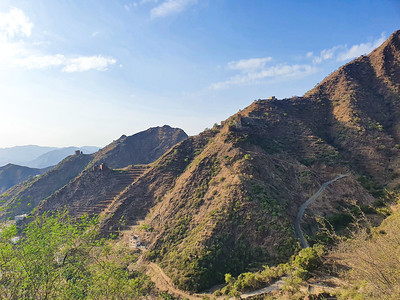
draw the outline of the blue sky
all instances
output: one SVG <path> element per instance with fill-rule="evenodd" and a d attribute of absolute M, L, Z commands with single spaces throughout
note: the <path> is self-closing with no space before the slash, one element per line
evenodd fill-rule
<path fill-rule="evenodd" d="M 253 100 L 274 95 L 280 98 L 303 94 L 341 65 L 381 44 L 394 31 L 399 29 L 400 13 L 400 0 L 361 1 L 329 0 L 302 1 L 236 0 L 119 0 L 111 1 L 75 0 L 1 0 L 0 8 L 0 147 L 31 144 L 54 146 L 85 145 L 103 146 L 125 133 L 129 135 L 153 126 L 169 125 L 182 128 L 191 136 L 217 123 L 250 104 Z"/>

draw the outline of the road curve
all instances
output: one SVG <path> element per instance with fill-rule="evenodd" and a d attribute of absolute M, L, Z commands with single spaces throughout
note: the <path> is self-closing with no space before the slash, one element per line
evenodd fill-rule
<path fill-rule="evenodd" d="M 302 232 L 300 223 L 305 211 L 305 210 L 308 206 L 310 204 L 324 191 L 327 186 L 336 181 L 344 177 L 350 176 L 347 174 L 344 175 L 339 175 L 335 178 L 329 181 L 322 184 L 319 190 L 304 203 L 301 205 L 297 214 L 294 226 L 295 228 L 295 233 L 296 237 L 300 240 L 301 247 L 304 248 L 310 247 Z"/>

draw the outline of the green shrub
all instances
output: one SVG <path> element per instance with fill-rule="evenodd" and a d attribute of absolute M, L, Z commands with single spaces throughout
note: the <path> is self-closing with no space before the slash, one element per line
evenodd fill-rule
<path fill-rule="evenodd" d="M 14 243 L 9 239 L 17 235 L 16 225 L 0 229 L 0 274 L 2 274 L 0 282 L 0 294 L 3 299 L 122 299 L 143 297 L 148 294 L 152 286 L 150 279 L 146 276 L 138 272 L 132 273 L 127 270 L 127 266 L 136 259 L 127 249 L 119 247 L 109 239 L 99 239 L 97 234 L 98 230 L 98 218 L 81 217 L 78 222 L 71 218 L 66 212 L 40 216 L 32 221 L 23 231 L 18 242 Z"/>

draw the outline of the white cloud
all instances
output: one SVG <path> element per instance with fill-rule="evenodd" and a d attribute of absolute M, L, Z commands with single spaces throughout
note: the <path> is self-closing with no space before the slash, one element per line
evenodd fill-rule
<path fill-rule="evenodd" d="M 81 72 L 91 70 L 104 71 L 117 62 L 113 57 L 105 57 L 101 55 L 91 56 L 83 56 L 69 57 L 63 54 L 48 54 L 36 49 L 43 43 L 35 41 L 29 43 L 25 41 L 25 37 L 30 37 L 33 25 L 23 11 L 17 8 L 12 8 L 6 13 L 0 12 L 0 65 L 4 65 L 14 67 L 20 67 L 30 69 L 42 69 L 59 67 L 64 72 Z M 96 31 L 92 36 L 98 35 Z"/>
<path fill-rule="evenodd" d="M 60 53 L 55 55 L 32 55 L 22 58 L 18 58 L 14 60 L 15 65 L 20 67 L 24 67 L 30 69 L 44 69 L 54 67 L 62 67 L 62 72 L 81 72 L 91 70 L 105 71 L 110 66 L 116 64 L 116 59 L 104 57 L 100 55 L 94 56 L 83 56 L 72 58 L 68 58 Z"/>
<path fill-rule="evenodd" d="M 348 49 L 346 45 L 345 49 L 346 50 L 338 54 L 337 59 L 339 61 L 344 61 L 352 59 L 364 54 L 367 54 L 382 44 L 386 39 L 385 35 L 382 33 L 380 38 L 372 42 L 367 43 L 363 43 L 356 45 L 354 45 Z"/>
<path fill-rule="evenodd" d="M 63 72 L 81 72 L 85 71 L 92 70 L 104 71 L 108 69 L 108 67 L 116 63 L 116 60 L 113 58 L 109 58 L 100 55 L 96 56 L 85 56 L 74 58 L 68 59 L 65 64 L 65 65 L 62 69 Z"/>
<path fill-rule="evenodd" d="M 155 7 L 150 11 L 151 18 L 155 18 L 168 16 L 170 15 L 179 13 L 183 11 L 191 5 L 196 4 L 198 0 L 167 0 Z"/>
<path fill-rule="evenodd" d="M 279 64 L 274 66 L 256 71 L 251 71 L 244 74 L 237 75 L 230 78 L 228 80 L 212 84 L 210 87 L 212 89 L 218 90 L 227 88 L 231 86 L 240 85 L 250 85 L 263 83 L 265 79 L 270 78 L 278 78 L 282 79 L 287 78 L 298 78 L 306 76 L 315 73 L 317 70 L 315 66 L 309 65 L 297 65 Z"/>
<path fill-rule="evenodd" d="M 38 55 L 31 55 L 27 57 L 21 58 L 16 59 L 15 62 L 16 65 L 30 69 L 42 69 L 50 67 L 54 67 L 61 66 L 65 64 L 66 60 L 65 56 L 60 54 L 56 54 L 58 55 L 44 55 L 46 56 Z"/>
<path fill-rule="evenodd" d="M 335 46 L 329 49 L 325 49 L 321 51 L 319 56 L 315 56 L 307 54 L 308 59 L 309 58 L 313 58 L 313 64 L 319 64 L 326 60 L 330 60 L 330 59 L 334 58 L 335 55 L 337 50 L 341 48 L 343 46 Z"/>
<path fill-rule="evenodd" d="M 25 15 L 23 11 L 17 8 L 11 8 L 9 12 L 6 13 L 0 12 L 0 37 L 5 38 L 13 38 L 17 36 L 21 36 L 30 37 L 33 26 L 33 23 L 30 22 L 29 18 Z"/>
<path fill-rule="evenodd" d="M 349 47 L 346 45 L 338 45 L 331 48 L 322 50 L 318 56 L 314 56 L 313 52 L 308 52 L 305 57 L 312 59 L 313 64 L 320 64 L 325 61 L 330 60 L 335 60 L 341 62 L 350 60 L 360 56 L 360 55 L 367 54 L 382 44 L 386 39 L 384 34 L 382 33 L 381 37 L 376 40 L 371 42 L 363 43 Z"/>
<path fill-rule="evenodd" d="M 240 70 L 245 72 L 248 71 L 260 69 L 264 68 L 266 63 L 272 60 L 272 57 L 267 57 L 263 58 L 258 58 L 244 59 L 237 61 L 233 61 L 228 63 L 228 68 L 232 70 Z"/>

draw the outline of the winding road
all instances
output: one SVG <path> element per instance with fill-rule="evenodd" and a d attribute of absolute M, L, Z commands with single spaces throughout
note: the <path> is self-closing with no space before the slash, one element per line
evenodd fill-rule
<path fill-rule="evenodd" d="M 327 186 L 336 181 L 342 178 L 349 176 L 350 175 L 346 174 L 344 175 L 339 175 L 335 178 L 329 181 L 322 184 L 319 190 L 304 203 L 301 205 L 296 217 L 295 224 L 294 223 L 296 237 L 300 240 L 301 247 L 304 248 L 310 247 L 302 232 L 300 224 L 306 208 L 315 200 L 317 199 L 320 194 L 324 191 Z"/>

